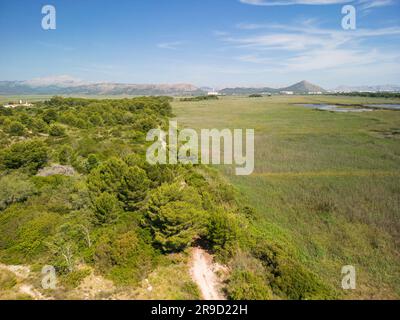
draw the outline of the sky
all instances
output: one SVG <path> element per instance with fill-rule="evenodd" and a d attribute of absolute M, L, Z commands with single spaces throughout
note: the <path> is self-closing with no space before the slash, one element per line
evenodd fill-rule
<path fill-rule="evenodd" d="M 307 80 L 327 88 L 334 88 L 340 85 L 357 85 L 400 84 L 400 0 L 159 0 L 0 0 L 0 80 L 24 80 L 59 76 L 90 82 L 146 83 L 187 83 L 218 88 L 229 86 L 263 86 L 280 87 L 303 80 Z M 53 5 L 56 10 L 56 30 L 46 30 L 42 29 L 42 9 L 43 5 Z M 357 21 L 355 30 L 343 30 L 342 25 L 342 8 L 346 5 L 354 5 Z"/>

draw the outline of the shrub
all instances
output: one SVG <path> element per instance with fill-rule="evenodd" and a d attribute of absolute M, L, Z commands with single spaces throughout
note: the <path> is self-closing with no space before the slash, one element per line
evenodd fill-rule
<path fill-rule="evenodd" d="M 17 284 L 17 280 L 15 276 L 11 271 L 0 269 L 0 291 L 10 290 L 11 289 Z"/>
<path fill-rule="evenodd" d="M 214 250 L 218 252 L 233 246 L 239 232 L 239 225 L 237 219 L 233 214 L 225 212 L 221 210 L 210 214 L 209 219 L 207 225 L 207 238 L 210 242 Z"/>
<path fill-rule="evenodd" d="M 234 270 L 231 275 L 228 283 L 227 290 L 228 295 L 229 299 L 236 300 L 268 300 L 272 299 L 272 292 L 268 285 L 266 284 L 265 279 L 262 275 L 249 270 Z"/>
<path fill-rule="evenodd" d="M 32 120 L 31 127 L 33 130 L 33 131 L 41 133 L 47 133 L 48 131 L 48 126 L 46 122 L 42 119 L 40 118 L 35 118 Z"/>
<path fill-rule="evenodd" d="M 262 262 L 264 266 L 271 276 L 270 283 L 271 287 L 276 294 L 281 296 L 285 296 L 290 299 L 298 300 L 321 299 L 326 299 L 333 298 L 335 294 L 332 289 L 323 283 L 316 275 L 289 256 L 280 248 L 274 247 L 262 241 L 257 243 L 252 253 Z"/>
<path fill-rule="evenodd" d="M 87 159 L 85 165 L 86 171 L 90 173 L 93 169 L 95 169 L 99 166 L 100 162 L 100 161 L 96 155 L 94 154 L 90 154 Z"/>
<path fill-rule="evenodd" d="M 60 125 L 56 124 L 52 124 L 50 127 L 49 132 L 50 136 L 57 137 L 62 137 L 66 135 L 66 132 L 64 128 Z"/>
<path fill-rule="evenodd" d="M 115 281 L 120 284 L 136 284 L 145 278 L 147 274 L 153 267 L 156 258 L 156 254 L 153 248 L 149 244 L 144 241 L 145 238 L 134 230 L 119 234 L 110 229 L 106 229 L 97 241 L 95 251 L 95 263 L 103 272 L 107 274 Z"/>
<path fill-rule="evenodd" d="M 62 147 L 58 155 L 59 160 L 60 164 L 64 165 L 73 164 L 76 159 L 75 153 L 73 149 L 69 146 L 67 145 Z"/>
<path fill-rule="evenodd" d="M 54 109 L 50 109 L 45 112 L 42 118 L 47 124 L 49 124 L 54 121 L 56 121 L 58 117 L 57 113 Z"/>
<path fill-rule="evenodd" d="M 23 136 L 25 132 L 25 128 L 24 125 L 17 121 L 12 121 L 8 126 L 7 131 L 10 135 L 15 136 Z"/>
<path fill-rule="evenodd" d="M 21 142 L 13 144 L 12 146 L 5 150 L 2 157 L 2 161 L 5 167 L 9 169 L 16 169 L 20 168 L 25 167 L 32 171 L 36 171 L 40 168 L 44 166 L 48 159 L 48 149 L 44 143 L 40 141 L 36 140 Z"/>
<path fill-rule="evenodd" d="M 91 273 L 90 269 L 79 269 L 81 270 L 76 270 L 72 271 L 61 277 L 61 283 L 66 287 L 69 289 L 73 289 L 78 287 L 84 279 L 90 275 Z"/>
<path fill-rule="evenodd" d="M 0 178 L 0 210 L 4 209 L 9 205 L 18 202 L 24 201 L 35 192 L 35 188 L 33 184 L 29 181 L 27 176 L 17 173 L 12 173 L 14 174 L 7 175 Z"/>

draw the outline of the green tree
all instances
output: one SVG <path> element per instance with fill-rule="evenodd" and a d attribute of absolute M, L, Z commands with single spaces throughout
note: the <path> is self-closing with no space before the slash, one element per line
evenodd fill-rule
<path fill-rule="evenodd" d="M 210 242 L 213 246 L 215 250 L 220 250 L 229 249 L 234 243 L 238 236 L 239 232 L 239 225 L 237 217 L 233 214 L 229 213 L 220 210 L 211 214 L 209 219 L 207 223 L 207 237 Z"/>
<path fill-rule="evenodd" d="M 7 129 L 7 131 L 10 135 L 15 136 L 23 136 L 25 132 L 25 128 L 23 124 L 17 121 L 14 121 L 10 123 Z"/>
<path fill-rule="evenodd" d="M 65 136 L 66 134 L 65 128 L 60 125 L 56 124 L 52 124 L 50 127 L 49 132 L 50 136 L 59 137 Z"/>
<path fill-rule="evenodd" d="M 32 120 L 31 127 L 33 130 L 34 131 L 41 133 L 45 133 L 48 132 L 48 126 L 46 122 L 43 119 L 39 118 L 35 118 Z"/>
<path fill-rule="evenodd" d="M 109 224 L 115 222 L 118 218 L 118 217 L 122 210 L 119 202 L 116 196 L 106 192 L 101 194 L 93 200 L 94 211 L 96 223 L 100 225 L 105 224 Z"/>
<path fill-rule="evenodd" d="M 67 146 L 63 146 L 60 151 L 58 156 L 60 164 L 64 165 L 71 164 L 75 161 L 76 158 L 74 150 L 70 146 L 66 145 Z"/>
<path fill-rule="evenodd" d="M 42 117 L 42 118 L 47 124 L 51 124 L 49 123 L 56 121 L 58 117 L 57 113 L 54 109 L 50 109 L 46 111 Z"/>
<path fill-rule="evenodd" d="M 98 167 L 100 163 L 100 161 L 97 156 L 98 155 L 93 154 L 89 154 L 88 158 L 85 165 L 87 172 L 89 172 L 89 173 L 94 169 Z"/>
<path fill-rule="evenodd" d="M 133 210 L 137 209 L 145 198 L 147 194 L 150 185 L 150 181 L 147 177 L 146 172 L 142 169 L 136 166 L 129 168 L 124 175 L 123 180 L 124 178 L 123 187 L 119 193 L 119 197 L 125 204 L 126 210 Z"/>
<path fill-rule="evenodd" d="M 102 126 L 103 124 L 103 119 L 97 114 L 92 115 L 89 119 L 90 123 L 95 126 Z"/>
<path fill-rule="evenodd" d="M 16 169 L 20 168 L 25 167 L 32 171 L 36 171 L 40 168 L 44 166 L 48 159 L 48 149 L 46 145 L 41 141 L 37 140 L 32 140 L 30 141 L 26 141 L 13 144 L 12 146 L 5 150 L 2 156 L 2 161 L 4 166 L 9 169 Z"/>
<path fill-rule="evenodd" d="M 147 178 L 145 171 L 136 166 L 130 167 L 123 161 L 121 159 L 113 158 L 92 171 L 88 178 L 88 187 L 92 194 L 96 195 L 105 192 L 115 194 L 120 201 L 123 202 L 126 210 L 136 209 L 144 199 L 146 196 L 150 182 Z"/>
<path fill-rule="evenodd" d="M 204 235 L 205 231 L 205 222 L 207 219 L 207 212 L 203 211 L 200 197 L 195 189 L 177 184 L 171 185 L 163 185 L 154 191 L 151 196 L 147 205 L 147 209 L 145 214 L 146 224 L 150 227 L 154 241 L 164 252 L 171 252 L 180 251 L 191 245 L 192 242 Z"/>

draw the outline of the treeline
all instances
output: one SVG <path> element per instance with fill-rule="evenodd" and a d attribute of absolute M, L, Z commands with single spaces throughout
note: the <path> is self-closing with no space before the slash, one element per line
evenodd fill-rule
<path fill-rule="evenodd" d="M 341 96 L 347 96 L 364 97 L 368 97 L 387 98 L 400 98 L 400 93 L 396 92 L 350 92 L 346 93 L 336 93 L 332 95 Z"/>
<path fill-rule="evenodd" d="M 187 165 L 149 165 L 145 160 L 147 130 L 165 126 L 172 113 L 168 98 L 141 98 L 117 100 L 91 100 L 56 97 L 31 108 L 0 109 L 0 262 L 8 264 L 27 264 L 37 268 L 44 265 L 54 265 L 63 285 L 67 290 L 77 287 L 88 273 L 78 266 L 87 265 L 119 285 L 135 287 L 159 266 L 175 266 L 171 255 L 182 254 L 199 241 L 215 254 L 217 258 L 231 268 L 225 287 L 226 295 L 231 299 L 267 299 L 274 298 L 307 299 L 333 297 L 336 293 L 299 262 L 295 249 L 266 236 L 261 226 L 262 221 L 253 208 L 246 206 L 234 189 L 220 178 L 216 172 L 207 167 Z M 36 175 L 39 169 L 60 163 L 77 171 L 74 176 L 54 175 L 45 177 Z M 184 285 L 179 289 L 186 298 L 199 298 L 194 286 Z"/>
<path fill-rule="evenodd" d="M 220 98 L 216 95 L 201 95 L 203 96 L 190 97 L 182 98 L 179 100 L 185 102 L 196 101 L 215 100 L 217 100 Z"/>

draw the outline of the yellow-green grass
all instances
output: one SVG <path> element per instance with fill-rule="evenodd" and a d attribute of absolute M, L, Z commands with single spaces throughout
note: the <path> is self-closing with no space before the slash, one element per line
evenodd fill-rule
<path fill-rule="evenodd" d="M 255 150 L 256 164 L 254 174 L 247 177 L 236 177 L 230 167 L 219 168 L 266 220 L 261 227 L 268 238 L 293 244 L 297 250 L 299 259 L 342 293 L 344 298 L 400 298 L 400 167 L 400 140 L 396 130 L 400 130 L 400 111 L 379 111 L 360 113 L 336 113 L 313 110 L 293 105 L 297 103 L 400 103 L 399 99 L 388 99 L 323 96 L 279 96 L 262 98 L 224 97 L 217 101 L 185 102 L 176 101 L 172 104 L 180 126 L 198 129 L 205 128 L 254 128 L 256 133 Z M 354 265 L 358 272 L 357 291 L 341 291 L 341 268 L 345 265 Z"/>

